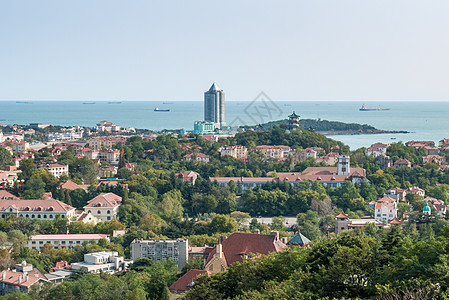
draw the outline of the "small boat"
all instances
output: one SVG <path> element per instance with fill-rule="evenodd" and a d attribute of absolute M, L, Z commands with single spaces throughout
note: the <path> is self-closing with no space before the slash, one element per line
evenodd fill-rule
<path fill-rule="evenodd" d="M 32 102 L 26 101 L 16 101 L 17 104 L 32 104 Z"/>
<path fill-rule="evenodd" d="M 163 102 L 163 104 L 174 104 L 174 102 Z"/>
<path fill-rule="evenodd" d="M 83 102 L 83 104 L 97 104 L 94 102 Z"/>
<path fill-rule="evenodd" d="M 157 107 L 153 110 L 156 112 L 170 112 L 170 109 L 161 109 Z"/>
<path fill-rule="evenodd" d="M 120 104 L 123 102 L 117 101 L 109 101 L 108 104 Z"/>
<path fill-rule="evenodd" d="M 367 105 L 363 104 L 361 108 L 358 110 L 363 111 L 387 111 L 391 109 L 389 108 L 369 108 L 365 106 Z"/>

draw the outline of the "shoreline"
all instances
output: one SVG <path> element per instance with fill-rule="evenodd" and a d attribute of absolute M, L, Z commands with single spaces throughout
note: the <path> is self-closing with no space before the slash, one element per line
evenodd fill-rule
<path fill-rule="evenodd" d="M 367 131 L 347 130 L 333 131 L 335 130 L 331 130 L 327 131 L 317 131 L 315 132 L 326 136 L 331 135 L 365 135 L 386 134 L 409 134 L 413 132 L 403 131 L 395 131 L 381 130 Z"/>

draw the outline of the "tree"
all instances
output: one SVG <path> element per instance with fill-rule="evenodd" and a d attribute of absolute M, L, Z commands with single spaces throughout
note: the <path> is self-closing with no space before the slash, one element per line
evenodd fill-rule
<path fill-rule="evenodd" d="M 4 148 L 0 148 L 0 169 L 5 169 L 6 166 L 14 164 L 13 163 L 13 162 L 11 154 L 8 150 Z"/>
<path fill-rule="evenodd" d="M 25 185 L 25 189 L 23 193 L 23 197 L 26 199 L 41 199 L 45 191 L 45 183 L 42 179 L 41 177 L 32 176 L 29 180 L 26 181 Z"/>
<path fill-rule="evenodd" d="M 212 219 L 212 220 L 208 226 L 210 234 L 219 233 L 231 233 L 237 231 L 239 226 L 235 220 L 229 216 L 220 214 L 216 214 Z"/>
<path fill-rule="evenodd" d="M 249 220 L 251 216 L 247 213 L 238 211 L 233 211 L 230 216 L 238 223 L 239 227 L 240 227 Z"/>
<path fill-rule="evenodd" d="M 24 180 L 26 181 L 30 179 L 35 168 L 33 161 L 34 160 L 30 158 L 28 159 L 22 159 L 19 164 L 19 168 L 22 172 L 19 174 L 19 178 Z"/>

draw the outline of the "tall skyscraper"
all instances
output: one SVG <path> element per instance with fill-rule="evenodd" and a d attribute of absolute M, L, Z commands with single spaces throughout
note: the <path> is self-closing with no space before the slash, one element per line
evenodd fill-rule
<path fill-rule="evenodd" d="M 204 121 L 211 122 L 215 123 L 217 128 L 221 128 L 221 127 L 226 125 L 225 122 L 225 95 L 223 91 L 214 83 L 209 90 L 205 92 L 204 97 Z"/>

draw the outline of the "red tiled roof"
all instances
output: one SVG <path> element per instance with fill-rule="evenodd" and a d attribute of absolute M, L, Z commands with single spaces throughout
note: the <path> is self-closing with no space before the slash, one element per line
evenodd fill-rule
<path fill-rule="evenodd" d="M 251 253 L 258 254 L 262 254 L 266 255 L 272 252 L 280 252 L 285 250 L 288 247 L 273 235 L 269 235 L 248 233 L 237 232 L 232 234 L 222 242 L 223 257 L 227 264 L 229 266 L 236 262 L 243 262 L 242 255 Z M 216 252 L 216 245 L 208 257 L 206 264 L 211 260 Z"/>
<path fill-rule="evenodd" d="M 396 217 L 389 221 L 390 224 L 402 224 L 402 221 L 401 221 Z"/>
<path fill-rule="evenodd" d="M 49 211 L 58 212 L 66 212 L 75 208 L 58 200 L 51 199 L 47 200 L 23 200 L 0 200 L 0 211 L 3 211 L 11 206 L 14 207 L 20 211 L 27 212 Z"/>
<path fill-rule="evenodd" d="M 5 190 L 0 190 L 0 199 L 4 199 L 4 198 L 8 199 L 12 199 L 17 200 L 21 198 L 17 197 Z"/>
<path fill-rule="evenodd" d="M 90 186 L 88 185 L 81 185 L 77 184 L 74 182 L 70 180 L 65 181 L 67 182 L 61 184 L 60 187 L 62 189 L 74 190 L 77 189 L 84 189 Z"/>
<path fill-rule="evenodd" d="M 115 207 L 120 205 L 123 198 L 113 193 L 101 193 L 101 194 L 90 200 L 86 206 L 84 207 Z"/>
<path fill-rule="evenodd" d="M 342 209 L 341 212 L 335 217 L 338 218 L 347 218 L 350 216 L 346 214 L 345 214 Z"/>
<path fill-rule="evenodd" d="M 192 281 L 197 284 L 196 278 L 200 275 L 207 273 L 205 270 L 191 269 L 168 288 L 171 290 L 186 291 L 190 289 Z"/>
<path fill-rule="evenodd" d="M 21 272 L 17 272 L 10 270 L 5 270 L 1 272 L 0 273 L 0 282 L 4 282 L 10 284 L 18 286 L 29 287 L 31 286 L 40 280 L 42 280 L 47 281 L 43 274 L 37 269 L 33 267 L 33 271 L 28 272 L 28 277 L 23 278 L 25 273 Z M 5 278 L 3 281 L 3 275 L 5 272 Z M 19 277 L 21 277 L 21 283 L 19 283 Z"/>
<path fill-rule="evenodd" d="M 107 238 L 108 234 L 44 234 L 40 235 L 32 235 L 28 238 L 31 240 L 97 240 L 105 238 Z"/>

